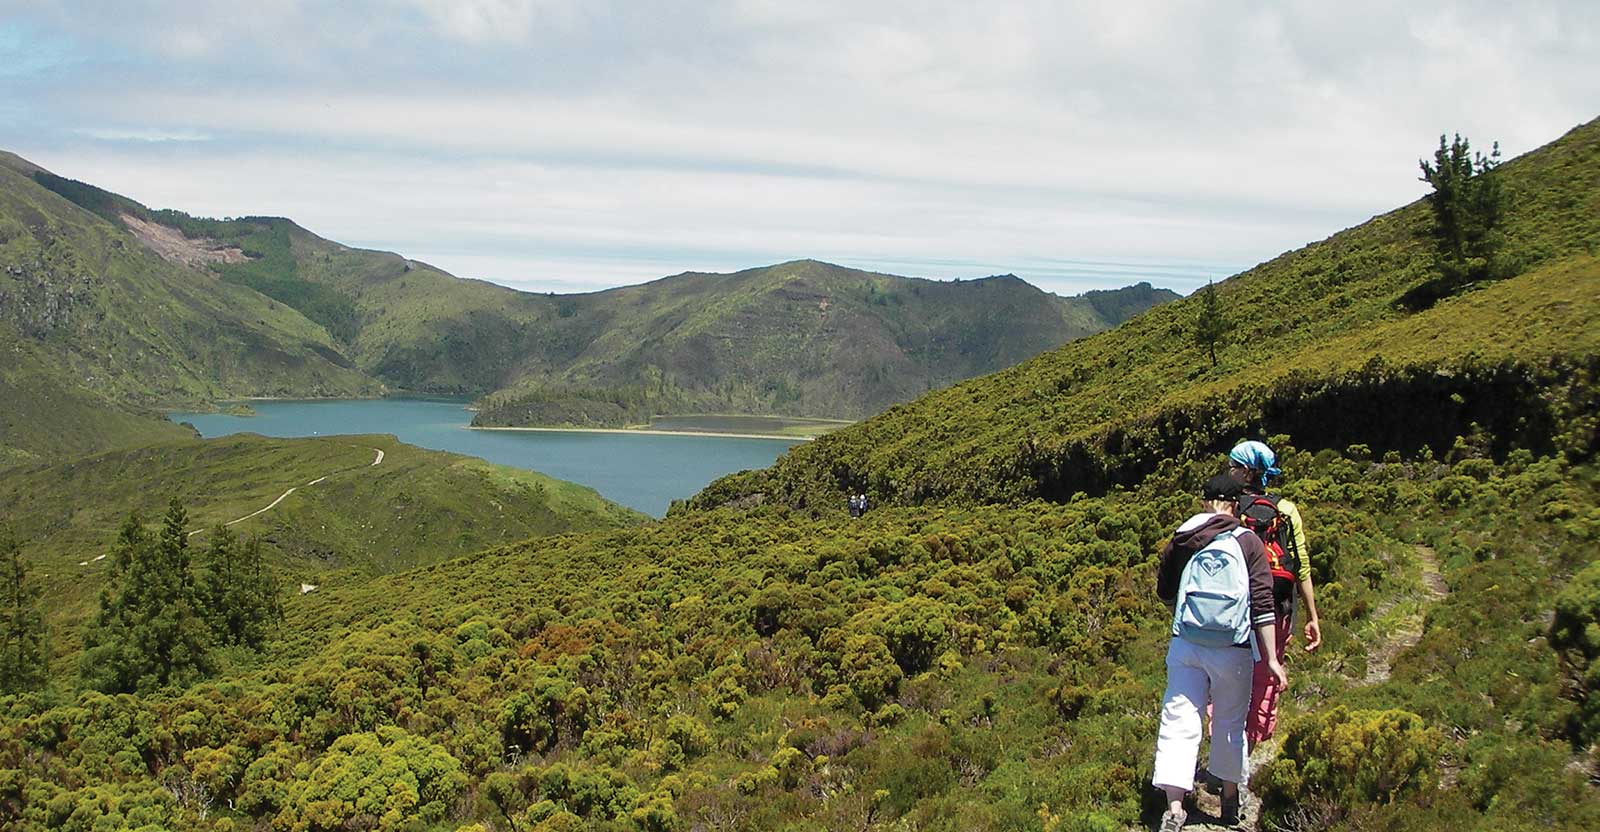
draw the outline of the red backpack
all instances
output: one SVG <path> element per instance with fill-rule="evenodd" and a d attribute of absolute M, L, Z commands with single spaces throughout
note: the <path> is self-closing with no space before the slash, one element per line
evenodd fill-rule
<path fill-rule="evenodd" d="M 1262 541 L 1274 581 L 1274 593 L 1280 612 L 1286 612 L 1292 608 L 1300 567 L 1300 558 L 1294 536 L 1292 522 L 1278 509 L 1278 498 L 1267 495 L 1247 494 L 1239 499 L 1240 523 L 1255 532 Z"/>

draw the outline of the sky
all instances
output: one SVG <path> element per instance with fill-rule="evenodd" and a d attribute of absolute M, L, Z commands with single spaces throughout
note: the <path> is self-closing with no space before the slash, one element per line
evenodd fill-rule
<path fill-rule="evenodd" d="M 1146 280 L 1184 293 L 1423 196 L 1417 165 L 1448 131 L 1515 157 L 1600 114 L 1600 14 L 1592 2 L 1004 2 L 461 0 L 0 2 L 0 145 L 60 174 L 113 190 L 152 206 L 207 216 L 280 215 L 346 245 L 395 251 L 455 273 L 533 291 L 591 291 L 689 271 L 730 271 L 806 257 L 896 274 L 950 279 L 1012 273 L 1061 295 Z"/>

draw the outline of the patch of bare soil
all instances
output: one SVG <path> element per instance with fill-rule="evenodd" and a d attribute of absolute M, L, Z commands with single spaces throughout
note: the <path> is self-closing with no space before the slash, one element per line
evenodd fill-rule
<path fill-rule="evenodd" d="M 241 263 L 249 259 L 240 248 L 223 245 L 215 240 L 204 238 L 190 238 L 173 228 L 138 218 L 125 213 L 119 215 L 126 228 L 143 244 L 169 262 L 198 267 L 213 263 Z"/>

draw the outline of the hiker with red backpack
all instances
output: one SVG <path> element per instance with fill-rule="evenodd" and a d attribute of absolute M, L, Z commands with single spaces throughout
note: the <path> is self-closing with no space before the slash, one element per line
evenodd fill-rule
<path fill-rule="evenodd" d="M 1245 734 L 1253 668 L 1257 655 L 1279 687 L 1287 684 L 1276 650 L 1276 607 L 1272 592 L 1272 578 L 1261 539 L 1235 518 L 1243 485 L 1224 472 L 1209 479 L 1202 489 L 1202 510 L 1180 525 L 1161 554 L 1156 595 L 1174 607 L 1167 661 L 1168 682 L 1161 711 L 1152 783 L 1163 791 L 1168 807 L 1161 820 L 1160 832 L 1179 832 L 1187 817 L 1182 802 L 1193 786 L 1202 733 L 1202 714 L 1208 703 L 1212 706 L 1212 737 L 1208 770 L 1223 781 L 1222 818 L 1225 823 L 1238 823 L 1240 783 L 1244 778 L 1247 750 Z"/>
<path fill-rule="evenodd" d="M 1305 611 L 1306 651 L 1315 651 L 1321 644 L 1320 626 L 1303 522 L 1297 507 L 1292 501 L 1266 493 L 1267 485 L 1283 473 L 1276 467 L 1276 455 L 1267 444 L 1252 440 L 1238 443 L 1229 453 L 1229 474 L 1245 489 L 1239 503 L 1239 520 L 1263 541 L 1273 579 L 1273 591 L 1276 610 L 1276 656 L 1286 657 L 1287 645 L 1292 636 L 1297 596 Z M 1252 693 L 1246 732 L 1252 746 L 1272 736 L 1276 727 L 1278 698 L 1283 688 L 1268 668 L 1258 662 L 1253 673 Z"/>

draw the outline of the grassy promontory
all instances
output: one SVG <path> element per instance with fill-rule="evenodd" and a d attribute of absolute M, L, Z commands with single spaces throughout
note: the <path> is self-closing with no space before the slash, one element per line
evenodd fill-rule
<path fill-rule="evenodd" d="M 556 299 L 558 306 L 519 368 L 479 401 L 478 425 L 621 427 L 675 412 L 859 418 L 952 382 L 1005 367 L 1064 342 L 1117 325 L 1128 316 L 1176 297 L 1174 293 L 1145 284 L 1062 299 L 1010 275 L 948 282 L 891 276 L 805 260 L 727 274 L 687 273 L 632 287 Z"/>
<path fill-rule="evenodd" d="M 754 416 L 731 414 L 680 414 L 654 417 L 645 423 L 615 427 L 543 426 L 506 426 L 483 424 L 475 416 L 471 428 L 481 430 L 624 433 L 741 438 L 788 439 L 808 441 L 854 423 L 848 421 L 775 416 Z"/>

